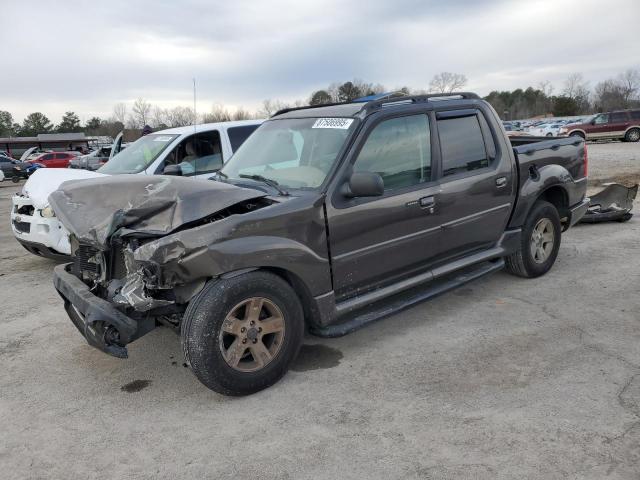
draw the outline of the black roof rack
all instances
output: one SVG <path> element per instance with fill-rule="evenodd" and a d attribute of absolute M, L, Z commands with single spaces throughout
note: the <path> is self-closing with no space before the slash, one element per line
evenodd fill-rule
<path fill-rule="evenodd" d="M 469 99 L 481 99 L 477 94 L 470 92 L 452 92 L 450 93 L 441 93 L 403 96 L 397 97 L 389 97 L 362 103 L 362 108 L 360 111 L 370 112 L 376 109 L 390 106 L 428 102 L 432 100 L 441 101 L 446 100 Z M 339 102 L 323 104 L 286 108 L 277 111 L 273 116 L 275 116 L 293 111 L 342 105 L 353 104 L 358 104 L 353 102 Z"/>
<path fill-rule="evenodd" d="M 351 102 L 336 102 L 334 103 L 328 103 L 315 105 L 311 105 L 295 107 L 290 107 L 279 110 L 274 113 L 272 117 L 292 111 L 303 110 L 317 108 L 333 106 L 349 104 Z"/>
<path fill-rule="evenodd" d="M 390 106 L 428 102 L 432 100 L 441 101 L 447 100 L 470 99 L 481 99 L 477 94 L 470 92 L 453 92 L 451 93 L 439 93 L 431 94 L 413 95 L 402 97 L 384 99 L 368 102 L 363 106 L 363 110 L 369 112 L 376 109 Z"/>

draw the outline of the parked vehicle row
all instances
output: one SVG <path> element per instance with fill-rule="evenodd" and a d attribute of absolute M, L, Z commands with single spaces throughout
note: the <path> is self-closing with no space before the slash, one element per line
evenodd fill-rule
<path fill-rule="evenodd" d="M 523 278 L 546 274 L 556 260 L 563 231 L 581 219 L 586 210 L 587 160 L 585 144 L 581 138 L 536 139 L 531 137 L 506 138 L 495 110 L 473 93 L 418 96 L 282 110 L 258 127 L 227 162 L 212 146 L 213 141 L 233 144 L 232 135 L 222 136 L 223 124 L 196 132 L 183 130 L 164 131 L 140 139 L 86 180 L 64 183 L 48 196 L 49 205 L 41 207 L 68 232 L 74 262 L 55 267 L 54 282 L 72 322 L 91 345 L 113 356 L 127 357 L 127 345 L 162 323 L 180 329 L 185 356 L 197 378 L 210 389 L 229 395 L 249 394 L 273 384 L 284 375 L 299 350 L 305 328 L 319 336 L 341 336 L 377 319 L 502 268 Z M 26 185 L 49 172 L 38 171 Z M 16 203 L 32 196 L 26 195 L 16 197 Z M 113 173 L 147 173 L 118 176 Z"/>

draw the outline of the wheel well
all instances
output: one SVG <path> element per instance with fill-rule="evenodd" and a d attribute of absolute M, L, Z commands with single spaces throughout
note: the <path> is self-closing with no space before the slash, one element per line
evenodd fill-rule
<path fill-rule="evenodd" d="M 565 189 L 559 186 L 553 186 L 544 191 L 538 198 L 538 200 L 544 200 L 550 203 L 555 206 L 558 211 L 561 220 L 565 219 L 569 213 L 569 206 L 568 195 Z"/>
<path fill-rule="evenodd" d="M 319 314 L 314 307 L 315 303 L 313 296 L 304 282 L 299 276 L 285 269 L 274 267 L 264 267 L 259 269 L 268 271 L 280 277 L 288 283 L 299 298 L 303 308 L 305 324 L 308 325 L 316 323 Z"/>
<path fill-rule="evenodd" d="M 584 139 L 586 138 L 585 134 L 581 131 L 577 130 L 573 130 L 575 131 L 570 132 L 569 136 L 578 136 Z"/>

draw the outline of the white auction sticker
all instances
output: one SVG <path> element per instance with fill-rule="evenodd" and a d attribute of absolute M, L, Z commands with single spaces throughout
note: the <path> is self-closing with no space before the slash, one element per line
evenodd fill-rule
<path fill-rule="evenodd" d="M 156 142 L 166 142 L 170 141 L 173 137 L 171 136 L 159 136 L 153 139 Z"/>
<path fill-rule="evenodd" d="M 313 128 L 321 128 L 344 129 L 348 129 L 352 123 L 354 119 L 346 118 L 318 118 L 312 127 Z"/>

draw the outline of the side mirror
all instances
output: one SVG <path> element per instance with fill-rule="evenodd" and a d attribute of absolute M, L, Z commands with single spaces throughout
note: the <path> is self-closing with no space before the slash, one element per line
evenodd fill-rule
<path fill-rule="evenodd" d="M 164 175 L 182 176 L 182 170 L 180 166 L 181 165 L 172 164 L 164 167 L 163 172 Z"/>
<path fill-rule="evenodd" d="M 381 196 L 384 192 L 384 182 L 382 178 L 379 174 L 370 172 L 357 172 L 352 174 L 348 182 L 343 185 L 342 191 L 343 195 L 350 198 L 359 197 L 364 197 Z"/>

